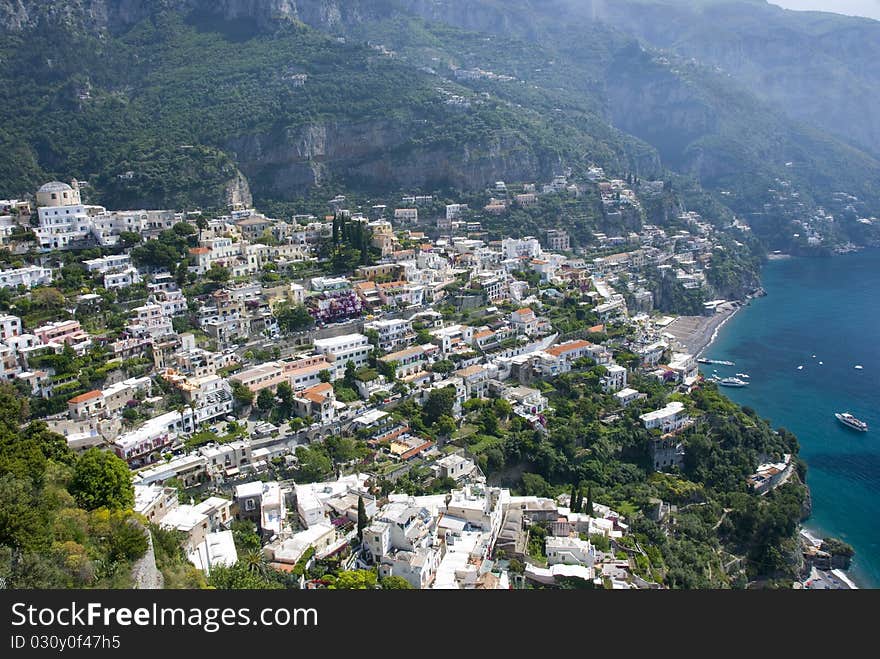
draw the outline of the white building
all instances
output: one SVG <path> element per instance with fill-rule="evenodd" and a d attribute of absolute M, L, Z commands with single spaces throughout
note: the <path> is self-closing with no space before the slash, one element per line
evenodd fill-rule
<path fill-rule="evenodd" d="M 15 315 L 4 314 L 0 316 L 0 341 L 6 342 L 10 338 L 20 336 L 22 333 L 22 326 L 21 319 Z"/>
<path fill-rule="evenodd" d="M 596 560 L 596 551 L 590 542 L 574 537 L 565 536 L 561 537 L 548 535 L 545 540 L 545 549 L 548 565 L 564 564 L 569 565 L 581 565 L 592 567 Z"/>
<path fill-rule="evenodd" d="M 377 331 L 378 337 L 378 347 L 384 351 L 390 351 L 399 346 L 407 346 L 415 337 L 411 320 L 401 319 L 382 319 L 365 323 L 364 329 Z"/>
<path fill-rule="evenodd" d="M 367 337 L 361 334 L 349 334 L 336 337 L 314 340 L 315 351 L 328 357 L 328 361 L 332 362 L 332 376 L 334 380 L 344 376 L 347 363 L 351 360 L 356 368 L 366 365 L 372 348 Z"/>
<path fill-rule="evenodd" d="M 503 258 L 508 259 L 517 259 L 526 257 L 530 259 L 535 258 L 540 258 L 543 252 L 539 242 L 535 237 L 526 237 L 522 239 L 506 238 L 502 240 L 502 250 Z"/>
<path fill-rule="evenodd" d="M 130 267 L 123 270 L 114 272 L 107 272 L 104 276 L 104 288 L 110 290 L 120 288 L 125 288 L 141 282 L 141 278 L 136 268 Z"/>
<path fill-rule="evenodd" d="M 89 238 L 92 233 L 92 222 L 87 209 L 82 203 L 79 190 L 65 183 L 54 181 L 44 184 L 37 192 L 37 198 L 39 225 L 34 231 L 43 249 L 67 249 L 69 244 Z"/>
<path fill-rule="evenodd" d="M 616 401 L 623 407 L 625 407 L 643 395 L 636 390 L 628 387 L 622 389 L 614 394 Z"/>
<path fill-rule="evenodd" d="M 85 260 L 83 264 L 89 272 L 105 273 L 114 270 L 124 270 L 132 266 L 132 262 L 129 254 L 121 254 L 117 255 L 110 255 L 100 258 Z"/>
<path fill-rule="evenodd" d="M 664 408 L 640 415 L 639 419 L 643 422 L 645 429 L 651 429 L 658 428 L 665 433 L 672 432 L 682 428 L 690 423 L 690 418 L 685 412 L 685 407 L 683 403 L 678 401 L 674 401 L 667 404 Z"/>
<path fill-rule="evenodd" d="M 22 285 L 29 289 L 37 286 L 50 284 L 52 281 L 52 270 L 48 268 L 33 265 L 14 269 L 0 271 L 0 288 L 14 288 Z"/>
<path fill-rule="evenodd" d="M 606 365 L 606 374 L 601 380 L 604 393 L 614 393 L 626 387 L 627 383 L 627 369 L 616 364 Z"/>

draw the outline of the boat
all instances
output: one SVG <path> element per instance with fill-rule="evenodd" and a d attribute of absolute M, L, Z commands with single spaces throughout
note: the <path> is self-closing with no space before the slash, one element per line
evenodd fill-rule
<path fill-rule="evenodd" d="M 707 364 L 713 364 L 718 365 L 731 366 L 735 365 L 735 362 L 724 360 L 717 360 L 705 358 L 697 358 L 698 363 Z"/>
<path fill-rule="evenodd" d="M 869 429 L 865 422 L 858 419 L 848 412 L 842 413 L 835 413 L 835 417 L 842 423 L 847 426 L 858 431 L 865 432 Z"/>
<path fill-rule="evenodd" d="M 727 377 L 718 381 L 718 384 L 722 386 L 735 387 L 742 387 L 746 386 L 750 383 L 737 377 Z"/>
<path fill-rule="evenodd" d="M 748 379 L 751 377 L 747 374 L 743 373 L 737 373 L 736 376 L 744 379 Z"/>
<path fill-rule="evenodd" d="M 863 366 L 861 365 L 855 365 L 854 368 L 859 370 L 863 369 Z"/>
<path fill-rule="evenodd" d="M 798 370 L 802 370 L 803 369 L 803 365 L 799 365 L 797 368 Z"/>

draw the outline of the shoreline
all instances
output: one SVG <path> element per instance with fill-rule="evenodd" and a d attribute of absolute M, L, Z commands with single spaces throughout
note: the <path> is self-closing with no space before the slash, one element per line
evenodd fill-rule
<path fill-rule="evenodd" d="M 728 321 L 734 317 L 745 305 L 740 303 L 726 314 L 726 315 L 714 328 L 711 335 L 705 343 L 694 354 L 694 358 L 700 358 L 703 354 L 717 339 L 720 331 Z"/>
<path fill-rule="evenodd" d="M 694 354 L 695 359 L 701 357 L 705 351 L 709 349 L 717 339 L 721 328 L 742 309 L 748 305 L 753 296 L 748 296 L 745 301 L 738 301 L 735 307 L 725 312 L 721 312 L 726 316 L 713 326 L 712 323 L 707 323 L 705 327 L 700 330 L 701 337 L 703 344 Z M 797 533 L 800 538 L 802 530 L 821 538 L 825 533 L 815 525 L 808 526 L 813 514 L 798 523 Z M 864 589 L 865 587 L 851 569 L 841 570 L 850 582 L 858 589 Z M 776 260 L 794 258 L 790 255 L 777 255 Z M 709 328 L 712 328 L 711 336 L 706 340 Z M 809 486 L 805 481 L 804 485 L 807 489 L 809 497 Z M 798 581 L 800 585 L 804 581 Z"/>
<path fill-rule="evenodd" d="M 717 338 L 721 329 L 746 303 L 737 302 L 729 307 L 710 316 L 681 316 L 677 318 L 664 329 L 664 334 L 671 336 L 682 349 L 696 358 L 700 358 Z"/>

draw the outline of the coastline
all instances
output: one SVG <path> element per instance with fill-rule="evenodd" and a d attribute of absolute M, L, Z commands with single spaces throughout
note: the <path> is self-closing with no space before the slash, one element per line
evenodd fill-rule
<path fill-rule="evenodd" d="M 665 329 L 664 333 L 672 336 L 681 347 L 695 358 L 699 358 L 712 344 L 717 338 L 722 327 L 745 305 L 738 302 L 721 311 L 717 312 L 711 316 L 681 316 L 668 325 Z"/>
<path fill-rule="evenodd" d="M 704 351 L 708 349 L 715 341 L 724 325 L 740 311 L 744 305 L 738 303 L 732 310 L 728 311 L 720 321 L 714 327 L 710 336 L 698 350 L 694 353 L 694 357 L 698 358 L 702 356 Z"/>
<path fill-rule="evenodd" d="M 733 308 L 717 314 L 724 316 L 717 322 L 715 316 L 707 317 L 707 322 L 694 332 L 701 342 L 699 349 L 692 353 L 696 359 L 700 357 L 705 353 L 718 338 L 721 328 L 744 307 L 748 305 L 753 296 L 748 296 L 745 301 L 738 301 Z M 799 540 L 803 543 L 803 532 L 821 538 L 826 534 L 819 528 L 809 523 L 812 516 L 810 512 L 808 517 L 801 520 L 798 525 L 797 533 Z M 849 568 L 841 571 L 856 590 L 865 588 Z M 810 579 L 809 574 L 796 583 L 802 589 L 804 583 Z M 776 255 L 775 261 L 794 258 L 790 255 Z M 804 481 L 804 486 L 807 490 L 807 496 L 811 497 L 809 485 Z M 711 336 L 707 335 L 711 329 Z M 691 347 L 692 343 L 686 347 Z"/>

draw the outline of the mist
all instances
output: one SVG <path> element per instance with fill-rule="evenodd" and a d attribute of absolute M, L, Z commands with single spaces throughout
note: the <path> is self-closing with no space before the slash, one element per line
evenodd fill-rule
<path fill-rule="evenodd" d="M 824 11 L 855 16 L 869 17 L 880 21 L 880 0 L 773 0 L 772 3 L 787 9 Z"/>

